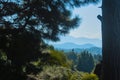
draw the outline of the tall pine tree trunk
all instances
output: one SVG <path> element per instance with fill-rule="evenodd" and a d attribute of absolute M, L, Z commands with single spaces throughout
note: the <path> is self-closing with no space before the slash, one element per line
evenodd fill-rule
<path fill-rule="evenodd" d="M 103 0 L 102 7 L 102 12 L 103 16 L 102 20 L 103 18 L 102 25 L 102 32 L 103 48 L 103 77 L 102 75 L 103 79 L 104 80 L 120 80 L 120 0 Z"/>

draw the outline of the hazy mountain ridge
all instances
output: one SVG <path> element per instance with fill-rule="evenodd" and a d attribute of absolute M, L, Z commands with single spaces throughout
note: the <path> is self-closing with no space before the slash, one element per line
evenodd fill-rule
<path fill-rule="evenodd" d="M 86 44 L 80 45 L 73 43 L 64 43 L 62 44 L 54 44 L 53 46 L 58 49 L 72 49 L 79 48 L 84 49 L 94 47 L 96 47 L 92 44 Z"/>
<path fill-rule="evenodd" d="M 92 47 L 90 48 L 84 49 L 76 48 L 75 47 L 74 52 L 79 54 L 80 53 L 84 51 L 85 50 L 91 53 L 92 54 L 98 54 L 102 55 L 102 48 L 96 47 Z M 59 49 L 57 50 L 61 50 L 65 52 L 70 52 L 74 49 Z"/>
<path fill-rule="evenodd" d="M 83 37 L 77 38 L 71 36 L 68 36 L 64 37 L 60 37 L 60 41 L 58 42 L 48 42 L 53 45 L 60 44 L 69 43 L 73 43 L 77 45 L 91 44 L 97 47 L 102 47 L 102 40 L 98 39 L 91 38 L 87 38 Z"/>
<path fill-rule="evenodd" d="M 65 51 L 63 52 L 68 52 L 72 51 L 73 48 L 75 52 L 78 53 L 82 52 L 82 51 L 86 50 L 91 53 L 94 54 L 102 54 L 102 48 L 98 47 L 94 46 L 96 45 L 90 44 L 86 44 L 80 45 L 72 43 L 65 43 L 61 44 L 55 44 L 53 45 L 56 49 L 61 50 Z"/>

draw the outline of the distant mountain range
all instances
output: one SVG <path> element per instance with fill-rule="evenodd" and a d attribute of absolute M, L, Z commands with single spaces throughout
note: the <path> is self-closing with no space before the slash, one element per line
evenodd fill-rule
<path fill-rule="evenodd" d="M 53 46 L 57 49 L 73 49 L 77 48 L 80 49 L 84 49 L 94 47 L 96 47 L 92 44 L 86 44 L 80 45 L 73 43 L 65 43 L 61 44 L 53 44 Z"/>
<path fill-rule="evenodd" d="M 58 46 L 55 44 L 66 44 L 67 42 L 67 46 L 69 42 L 70 44 L 69 45 L 73 43 L 74 43 L 73 46 L 75 43 L 76 47 L 78 45 L 86 45 L 86 44 L 90 46 L 94 46 L 93 45 L 97 47 L 102 47 L 102 40 L 98 39 L 93 39 L 95 38 L 91 39 L 93 38 L 87 38 L 83 37 L 77 38 L 70 36 L 66 36 L 64 37 L 60 37 L 60 41 L 58 42 L 49 42 L 50 44 Z"/>
<path fill-rule="evenodd" d="M 102 48 L 95 47 L 91 47 L 93 48 L 81 49 L 76 48 L 75 47 L 74 52 L 79 54 L 80 53 L 84 51 L 85 50 L 91 53 L 92 54 L 98 54 L 102 55 Z M 62 51 L 67 52 L 71 52 L 73 50 L 69 49 L 62 49 Z M 61 50 L 60 48 L 59 50 Z"/>
<path fill-rule="evenodd" d="M 68 36 L 64 37 L 60 37 L 60 41 L 58 42 L 49 42 L 47 43 L 53 45 L 56 49 L 60 50 L 64 50 L 66 52 L 70 52 L 73 48 L 75 52 L 79 53 L 83 51 L 84 50 L 86 50 L 94 54 L 102 54 L 102 40 L 98 39 L 84 38 L 85 37 L 76 38 L 71 36 Z"/>
<path fill-rule="evenodd" d="M 79 53 L 80 53 L 85 50 L 86 50 L 91 53 L 94 54 L 102 54 L 102 48 L 98 47 L 96 47 L 96 46 L 92 44 L 88 44 L 78 45 L 74 43 L 64 43 L 62 44 L 55 44 L 53 45 L 56 49 L 61 50 L 65 51 L 63 52 L 68 52 L 72 51 L 73 48 L 74 50 L 74 52 Z"/>

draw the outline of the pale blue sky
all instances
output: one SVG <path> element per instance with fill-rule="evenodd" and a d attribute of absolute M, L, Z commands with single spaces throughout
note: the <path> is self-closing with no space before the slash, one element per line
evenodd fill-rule
<path fill-rule="evenodd" d="M 73 15 L 77 15 L 81 18 L 81 22 L 79 27 L 73 30 L 73 28 L 70 32 L 70 33 L 64 36 L 60 37 L 60 41 L 54 43 L 54 42 L 50 44 L 59 44 L 67 42 L 72 42 L 77 44 L 81 44 L 83 43 L 79 41 L 75 41 L 79 39 L 76 38 L 82 38 L 80 37 L 84 38 L 97 39 L 96 45 L 97 44 L 99 44 L 99 46 L 102 46 L 102 42 L 101 39 L 102 41 L 101 34 L 101 22 L 97 19 L 97 15 L 102 14 L 101 9 L 102 8 L 97 8 L 101 6 L 101 1 L 100 3 L 96 5 L 92 4 L 86 6 L 80 7 L 82 8 L 77 8 L 73 10 Z M 91 43 L 91 40 L 86 42 L 84 40 L 84 43 Z M 70 38 L 74 37 L 73 38 L 73 39 Z M 92 45 L 94 43 L 93 41 Z M 73 40 L 74 39 L 76 40 Z"/>
<path fill-rule="evenodd" d="M 94 38 L 101 39 L 101 22 L 97 19 L 97 15 L 100 14 L 101 14 L 101 8 L 97 8 L 101 6 L 101 3 L 97 4 L 99 5 L 95 5 L 91 4 L 87 6 L 82 6 L 84 7 L 74 9 L 73 13 L 77 15 L 79 15 L 82 20 L 80 26 L 77 28 L 73 30 L 72 29 L 68 35 L 75 37 L 79 37 Z"/>

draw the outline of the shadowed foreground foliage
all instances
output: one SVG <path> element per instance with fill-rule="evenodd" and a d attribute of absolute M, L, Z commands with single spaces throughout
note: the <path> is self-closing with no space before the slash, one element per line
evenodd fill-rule
<path fill-rule="evenodd" d="M 70 69 L 65 67 L 59 66 L 46 66 L 44 67 L 42 72 L 35 76 L 30 75 L 28 76 L 33 76 L 31 77 L 35 79 L 36 80 L 40 80 L 38 79 L 43 80 L 99 80 L 97 76 L 94 74 L 90 74 L 77 71 L 73 71 Z"/>

